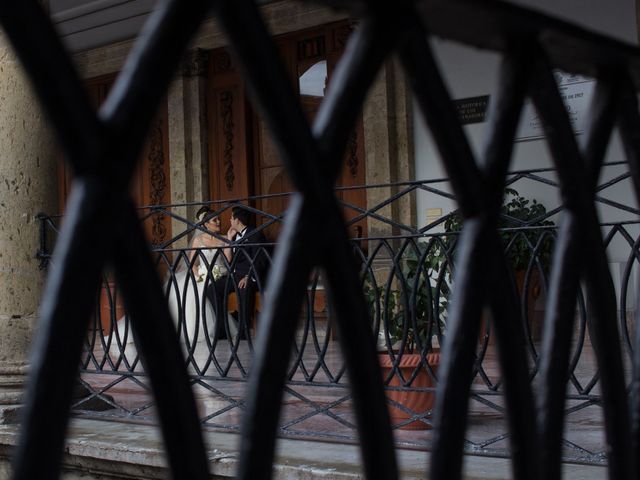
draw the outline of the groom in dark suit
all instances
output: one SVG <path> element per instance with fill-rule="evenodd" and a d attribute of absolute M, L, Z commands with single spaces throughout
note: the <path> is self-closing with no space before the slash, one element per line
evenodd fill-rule
<path fill-rule="evenodd" d="M 215 333 L 217 338 L 225 338 L 227 334 L 224 324 L 227 318 L 226 297 L 232 292 L 237 292 L 239 321 L 238 329 L 242 338 L 248 337 L 248 329 L 250 322 L 250 316 L 254 310 L 255 293 L 258 288 L 259 282 L 263 281 L 268 265 L 268 258 L 263 245 L 267 241 L 263 233 L 252 226 L 252 214 L 241 206 L 234 206 L 232 210 L 229 230 L 227 236 L 233 246 L 233 255 L 230 265 L 230 274 L 223 276 L 208 286 L 207 294 L 212 304 L 217 320 Z"/>

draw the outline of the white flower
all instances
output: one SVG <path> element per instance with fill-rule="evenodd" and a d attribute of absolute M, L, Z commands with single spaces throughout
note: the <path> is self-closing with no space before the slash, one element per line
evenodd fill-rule
<path fill-rule="evenodd" d="M 223 276 L 226 272 L 226 268 L 223 267 L 217 264 L 215 264 L 212 269 L 212 273 L 214 280 L 215 281 L 216 281 Z"/>
<path fill-rule="evenodd" d="M 203 282 L 206 277 L 207 273 L 207 269 L 206 266 L 201 264 L 200 266 L 199 264 L 197 275 L 197 282 Z"/>
<path fill-rule="evenodd" d="M 227 273 L 226 267 L 218 264 L 214 264 L 211 269 L 211 274 L 213 278 L 213 281 L 217 281 L 220 278 Z M 206 265 L 200 265 L 198 268 L 197 278 L 197 282 L 202 282 L 206 279 L 208 272 Z"/>

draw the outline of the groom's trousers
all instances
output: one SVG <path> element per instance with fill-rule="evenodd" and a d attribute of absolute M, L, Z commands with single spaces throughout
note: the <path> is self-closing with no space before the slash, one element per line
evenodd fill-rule
<path fill-rule="evenodd" d="M 256 282 L 249 280 L 245 288 L 239 288 L 237 283 L 241 280 L 242 276 L 238 275 L 224 275 L 207 287 L 207 294 L 212 304 L 216 317 L 215 338 L 226 338 L 229 336 L 228 319 L 228 297 L 231 293 L 236 292 L 238 303 L 238 330 L 240 338 L 248 338 L 249 334 L 249 327 L 254 308 L 256 287 Z"/>

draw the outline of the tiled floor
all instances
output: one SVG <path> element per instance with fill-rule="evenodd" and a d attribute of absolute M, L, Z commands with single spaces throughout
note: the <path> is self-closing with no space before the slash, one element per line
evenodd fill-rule
<path fill-rule="evenodd" d="M 320 362 L 314 341 L 307 339 L 300 366 L 291 375 L 284 396 L 280 423 L 283 434 L 295 437 L 318 438 L 349 442 L 357 440 L 352 404 L 338 342 L 322 339 L 320 347 L 327 349 Z M 246 373 L 251 368 L 252 348 L 246 340 L 235 343 L 221 339 L 215 349 L 215 355 L 209 355 L 209 347 L 205 341 L 198 342 L 189 368 L 194 380 L 194 390 L 201 418 L 208 428 L 238 430 L 244 411 L 243 399 L 246 388 Z M 496 391 L 488 386 L 500 384 L 500 374 L 494 348 L 490 345 L 482 362 L 483 375 L 476 375 L 469 410 L 466 448 L 468 452 L 495 455 L 508 455 L 508 439 L 500 387 Z M 579 395 L 575 384 L 568 386 L 568 393 L 576 398 L 568 401 L 565 434 L 565 455 L 568 460 L 598 463 L 604 461 L 603 421 L 600 407 L 593 403 L 593 395 Z M 125 375 L 127 370 L 121 365 L 118 373 L 100 374 L 85 372 L 82 377 L 95 388 L 100 389 L 120 378 L 119 382 L 106 391 L 121 408 L 100 413 L 152 422 L 154 411 L 152 401 L 144 388 L 148 381 L 139 365 L 136 369 L 137 381 Z M 431 430 L 407 430 L 395 429 L 395 437 L 399 446 L 428 449 L 432 435 Z M 586 386 L 595 373 L 594 357 L 590 348 L 584 347 L 574 370 L 576 382 Z M 125 351 L 131 362 L 135 357 L 134 344 L 128 344 Z M 95 351 L 98 358 L 105 354 Z M 112 348 L 112 358 L 117 359 Z"/>

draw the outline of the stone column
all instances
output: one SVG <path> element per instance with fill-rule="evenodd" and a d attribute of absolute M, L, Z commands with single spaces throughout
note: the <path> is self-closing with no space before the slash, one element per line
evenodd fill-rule
<path fill-rule="evenodd" d="M 371 89 L 363 110 L 366 164 L 366 181 L 368 185 L 393 183 L 415 179 L 415 170 L 413 146 L 411 97 L 403 71 L 395 58 L 385 62 Z M 377 212 L 382 215 L 399 223 L 416 226 L 415 203 L 415 193 L 409 193 Z M 394 264 L 387 249 L 381 249 L 371 264 L 379 281 L 385 282 Z M 367 208 L 370 209 L 386 200 L 399 191 L 396 186 L 372 188 L 367 190 Z M 368 237 L 384 237 L 407 233 L 375 219 L 368 218 Z M 400 241 L 391 241 L 392 248 L 397 249 L 400 245 Z M 369 245 L 369 252 L 376 251 L 372 240 Z"/>
<path fill-rule="evenodd" d="M 186 53 L 181 74 L 173 83 L 169 92 L 168 101 L 170 166 L 171 174 L 171 203 L 179 203 L 209 201 L 209 193 L 206 110 L 206 75 L 209 52 L 197 48 Z M 198 207 L 176 209 L 175 213 L 192 220 Z M 172 227 L 174 235 L 185 229 L 185 224 L 174 220 Z M 186 246 L 186 239 L 181 244 L 176 246 Z"/>
<path fill-rule="evenodd" d="M 34 332 L 39 304 L 44 282 L 45 272 L 40 270 L 36 256 L 39 246 L 39 222 L 36 215 L 40 212 L 57 213 L 57 199 L 56 151 L 52 133 L 18 61 L 13 52 L 6 37 L 0 32 L 0 404 L 6 405 L 18 403 L 24 382 L 27 368 L 30 343 Z"/>
<path fill-rule="evenodd" d="M 363 110 L 363 120 L 365 143 L 366 167 L 366 184 L 382 184 L 414 180 L 415 174 L 413 143 L 411 97 L 402 68 L 394 58 L 385 63 L 371 89 Z M 398 222 L 415 226 L 416 222 L 414 193 L 401 198 L 378 212 Z M 368 190 L 367 195 L 367 207 L 371 208 L 387 199 L 399 190 L 394 187 L 382 187 Z M 368 219 L 368 236 L 381 236 L 402 233 L 393 229 L 386 223 Z"/>

